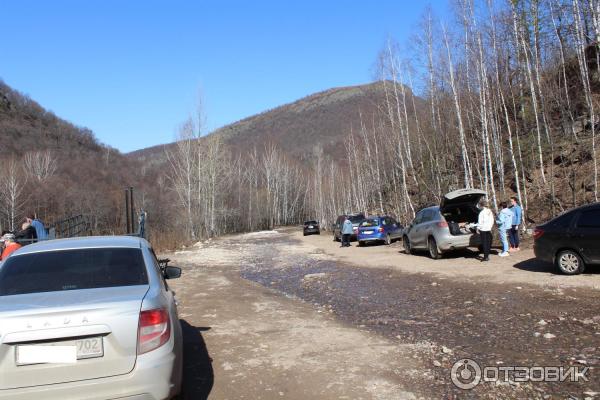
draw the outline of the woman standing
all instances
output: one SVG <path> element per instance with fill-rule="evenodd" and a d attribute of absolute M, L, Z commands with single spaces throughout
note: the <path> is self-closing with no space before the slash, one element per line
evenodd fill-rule
<path fill-rule="evenodd" d="M 511 228 L 512 223 L 513 219 L 513 213 L 508 207 L 507 202 L 503 202 L 498 206 L 501 210 L 498 216 L 497 223 L 501 241 L 503 249 L 499 256 L 505 257 L 510 255 L 509 250 L 509 245 L 507 236 L 508 232 Z"/>

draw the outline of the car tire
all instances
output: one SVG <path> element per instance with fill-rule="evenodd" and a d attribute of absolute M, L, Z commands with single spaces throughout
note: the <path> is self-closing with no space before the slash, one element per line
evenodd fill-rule
<path fill-rule="evenodd" d="M 435 260 L 441 258 L 441 253 L 434 238 L 430 237 L 428 241 L 428 249 L 430 257 Z"/>
<path fill-rule="evenodd" d="M 358 241 L 358 245 L 359 247 L 363 247 L 365 244 L 365 242 L 363 241 Z"/>
<path fill-rule="evenodd" d="M 304 231 L 303 236 L 307 236 L 307 232 L 306 234 Z"/>
<path fill-rule="evenodd" d="M 563 250 L 557 254 L 555 263 L 557 268 L 562 274 L 569 275 L 574 275 L 582 273 L 584 271 L 585 267 L 583 260 L 577 252 L 570 250 Z"/>
<path fill-rule="evenodd" d="M 387 234 L 385 240 L 385 244 L 387 245 L 391 245 L 392 243 L 392 242 L 391 238 L 389 234 Z"/>
<path fill-rule="evenodd" d="M 403 244 L 405 253 L 410 255 L 413 254 L 413 250 L 411 246 L 410 242 L 407 236 L 404 236 L 402 240 L 403 240 Z"/>

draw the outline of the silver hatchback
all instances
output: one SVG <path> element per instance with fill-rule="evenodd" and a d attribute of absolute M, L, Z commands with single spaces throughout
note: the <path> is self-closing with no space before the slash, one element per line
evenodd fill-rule
<path fill-rule="evenodd" d="M 427 250 L 431 258 L 436 259 L 440 258 L 444 252 L 471 247 L 480 246 L 480 235 L 468 228 L 469 224 L 477 222 L 479 212 L 477 205 L 481 198 L 486 196 L 486 192 L 476 189 L 461 189 L 449 193 L 444 196 L 440 205 L 426 208 L 419 211 L 410 225 L 404 230 L 403 242 L 406 253 L 410 254 L 417 250 Z"/>
<path fill-rule="evenodd" d="M 166 279 L 180 277 L 181 269 L 174 267 L 161 268 L 148 242 L 143 239 L 131 237 L 91 237 L 46 241 L 24 247 L 11 255 L 0 267 L 0 395 L 0 399 L 122 399 L 148 400 L 169 399 L 179 393 L 182 379 L 182 336 L 173 292 L 169 288 Z"/>

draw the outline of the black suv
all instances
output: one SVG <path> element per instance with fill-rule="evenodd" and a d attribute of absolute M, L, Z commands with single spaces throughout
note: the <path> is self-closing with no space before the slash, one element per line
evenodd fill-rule
<path fill-rule="evenodd" d="M 318 222 L 314 220 L 308 220 L 310 221 L 305 221 L 303 227 L 303 235 L 306 236 L 309 234 L 320 234 L 320 227 Z"/>
<path fill-rule="evenodd" d="M 546 261 L 554 263 L 559 271 L 565 274 L 571 275 L 583 272 L 586 264 L 600 264 L 600 203 L 596 203 L 577 208 L 566 212 L 544 224 L 534 228 L 534 251 L 537 258 Z"/>
<path fill-rule="evenodd" d="M 361 222 L 365 221 L 365 217 L 363 213 L 356 213 L 352 214 L 347 214 L 353 226 L 353 233 L 350 240 L 357 240 L 358 228 Z M 337 219 L 333 227 L 333 237 L 334 241 L 341 241 L 341 232 L 345 219 L 345 215 L 340 215 Z"/>

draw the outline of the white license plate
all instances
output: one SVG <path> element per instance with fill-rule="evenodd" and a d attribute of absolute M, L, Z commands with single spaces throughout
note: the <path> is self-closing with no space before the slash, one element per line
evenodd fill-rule
<path fill-rule="evenodd" d="M 76 341 L 77 351 L 77 359 L 83 359 L 101 357 L 103 356 L 103 342 L 102 337 L 91 337 L 93 338 L 81 339 Z"/>
<path fill-rule="evenodd" d="M 364 234 L 373 234 L 373 231 L 371 230 L 369 231 L 363 231 Z"/>
<path fill-rule="evenodd" d="M 26 365 L 48 363 L 68 363 L 76 360 L 103 357 L 103 342 L 102 337 L 93 337 L 71 341 L 67 341 L 43 344 L 27 345 L 20 345 L 16 346 L 16 365 Z"/>

